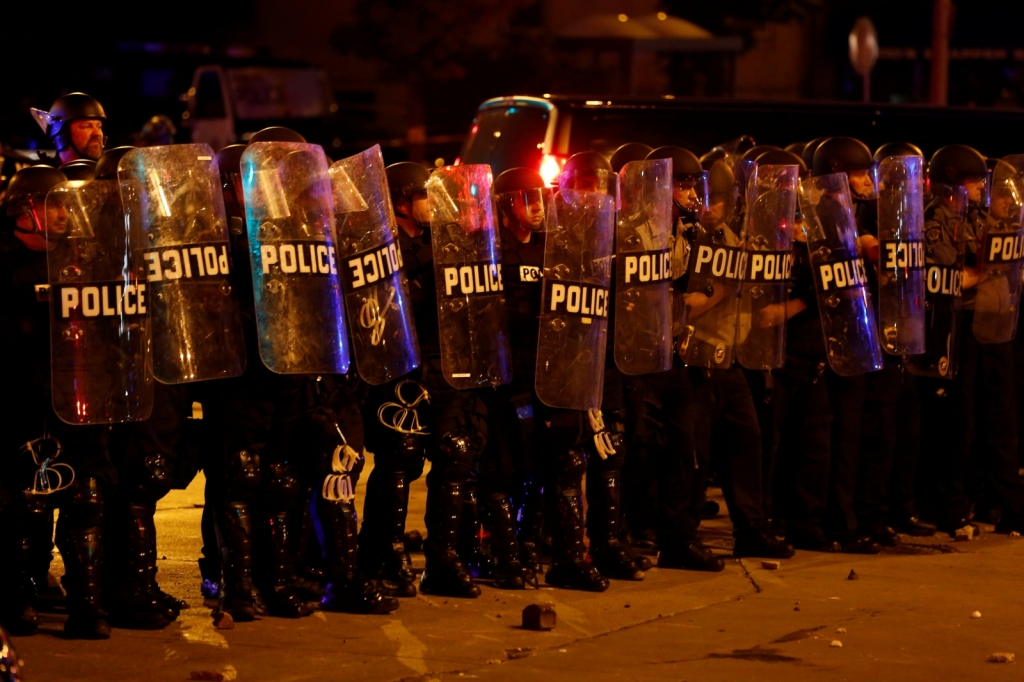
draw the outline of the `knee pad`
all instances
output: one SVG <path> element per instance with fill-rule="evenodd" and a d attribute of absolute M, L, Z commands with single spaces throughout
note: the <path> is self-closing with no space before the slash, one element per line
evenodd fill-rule
<path fill-rule="evenodd" d="M 98 479 L 90 477 L 78 480 L 71 490 L 69 516 L 74 517 L 74 526 L 82 528 L 97 527 L 102 525 L 104 508 L 102 491 Z"/>
<path fill-rule="evenodd" d="M 229 500 L 243 502 L 249 500 L 259 488 L 261 481 L 260 458 L 258 453 L 241 450 L 227 455 L 225 463 L 225 482 L 226 494 Z"/>
<path fill-rule="evenodd" d="M 267 468 L 266 495 L 268 500 L 273 502 L 273 506 L 280 509 L 286 508 L 297 502 L 302 492 L 302 487 L 290 464 L 282 461 L 270 463 Z"/>
<path fill-rule="evenodd" d="M 448 480 L 463 480 L 467 478 L 474 461 L 477 449 L 471 439 L 463 434 L 447 432 L 440 438 L 439 449 L 440 461 L 435 463 L 443 467 Z"/>
<path fill-rule="evenodd" d="M 170 490 L 173 484 L 173 472 L 169 461 L 163 454 L 155 453 L 146 456 L 143 461 L 139 472 L 139 476 L 133 498 L 140 501 L 154 503 L 166 495 Z"/>
<path fill-rule="evenodd" d="M 587 457 L 583 448 L 574 448 L 563 452 L 558 461 L 556 475 L 559 487 L 568 488 L 578 488 L 587 469 Z"/>

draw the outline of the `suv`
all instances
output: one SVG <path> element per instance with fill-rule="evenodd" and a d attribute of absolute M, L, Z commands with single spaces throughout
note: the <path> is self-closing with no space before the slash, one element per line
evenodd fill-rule
<path fill-rule="evenodd" d="M 825 135 L 848 135 L 862 140 L 873 148 L 890 141 L 903 140 L 915 143 L 929 155 L 938 148 L 953 142 L 972 145 L 984 154 L 999 157 L 1024 150 L 1016 146 L 1024 126 L 1024 111 L 1015 110 L 828 102 L 752 102 L 724 99 L 702 99 L 665 97 L 661 99 L 602 99 L 571 96 L 545 95 L 541 97 L 517 96 L 489 99 L 480 105 L 462 149 L 460 163 L 490 165 L 495 175 L 511 167 L 537 168 L 546 181 L 554 180 L 568 156 L 590 149 L 609 156 L 620 144 L 639 141 L 652 146 L 673 145 L 685 147 L 699 155 L 728 140 L 749 134 L 762 144 L 784 145 Z"/>

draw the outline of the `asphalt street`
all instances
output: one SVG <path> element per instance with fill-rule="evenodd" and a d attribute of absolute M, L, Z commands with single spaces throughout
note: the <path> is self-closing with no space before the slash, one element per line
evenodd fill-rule
<path fill-rule="evenodd" d="M 653 569 L 642 583 L 615 582 L 603 595 L 553 589 L 502 592 L 486 585 L 476 601 L 416 597 L 389 616 L 358 616 L 320 612 L 301 620 L 265 619 L 226 630 L 214 629 L 210 607 L 202 602 L 197 564 L 203 481 L 201 476 L 187 491 L 175 491 L 158 505 L 159 581 L 166 590 L 191 602 L 179 621 L 161 632 L 116 630 L 107 642 L 74 641 L 61 638 L 62 615 L 44 614 L 41 634 L 15 641 L 29 682 L 47 681 L 236 679 L 241 680 L 530 680 L 655 680 L 701 682 L 748 680 L 927 680 L 1024 680 L 1024 662 L 989 663 L 992 653 L 1024 654 L 1024 539 L 986 533 L 972 542 L 955 542 L 945 537 L 904 539 L 903 545 L 877 557 L 800 552 L 775 570 L 763 568 L 760 560 L 728 560 L 725 572 L 715 574 Z M 557 628 L 538 633 L 520 628 L 522 608 L 531 603 L 550 603 L 557 609 Z M 703 524 L 706 541 L 726 554 L 731 544 L 725 515 Z M 423 529 L 424 483 L 414 483 L 409 526 Z"/>

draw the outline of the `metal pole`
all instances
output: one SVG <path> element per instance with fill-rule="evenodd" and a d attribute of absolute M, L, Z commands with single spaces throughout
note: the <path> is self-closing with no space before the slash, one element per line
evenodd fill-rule
<path fill-rule="evenodd" d="M 934 4 L 930 75 L 930 103 L 936 105 L 946 105 L 948 101 L 948 83 L 950 22 L 953 6 L 951 0 L 935 0 Z"/>

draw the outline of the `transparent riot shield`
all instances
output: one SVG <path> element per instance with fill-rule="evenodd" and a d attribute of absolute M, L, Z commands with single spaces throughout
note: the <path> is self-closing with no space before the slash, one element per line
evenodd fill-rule
<path fill-rule="evenodd" d="M 667 371 L 672 366 L 672 304 L 670 290 L 672 279 L 670 240 L 672 225 L 672 159 L 627 162 L 620 171 L 620 197 L 622 204 L 618 216 L 615 239 L 616 266 L 615 277 L 614 357 L 617 366 L 625 375 L 638 375 Z"/>
<path fill-rule="evenodd" d="M 255 142 L 242 155 L 241 167 L 260 352 L 263 362 L 271 371 L 282 374 L 347 373 L 350 363 L 349 352 L 335 244 L 334 205 L 326 155 L 319 145 L 278 142 Z"/>
<path fill-rule="evenodd" d="M 794 229 L 799 166 L 760 165 L 756 167 L 749 181 L 745 221 L 746 272 L 741 287 L 738 323 L 737 359 L 744 368 L 755 370 L 781 369 L 785 362 L 786 314 L 792 258 L 792 241 Z"/>
<path fill-rule="evenodd" d="M 968 201 L 967 191 L 962 187 L 932 183 L 931 188 L 932 195 L 924 211 L 924 232 L 926 248 L 925 295 L 925 348 L 923 353 L 909 356 L 905 362 L 909 372 L 918 376 L 952 379 L 956 376 L 958 365 L 962 308 L 962 279 L 966 239 L 964 233 Z"/>
<path fill-rule="evenodd" d="M 882 346 L 887 353 L 898 356 L 920 354 L 925 351 L 925 262 L 923 186 L 923 158 L 918 156 L 894 156 L 883 159 L 877 166 L 878 193 L 877 210 L 879 248 L 878 281 L 878 320 Z"/>
<path fill-rule="evenodd" d="M 732 158 L 716 161 L 709 172 L 709 204 L 699 223 L 692 230 L 690 257 L 687 268 L 689 276 L 685 298 L 685 324 L 679 339 L 686 365 L 710 368 L 728 368 L 734 363 L 740 290 L 745 273 L 747 254 L 741 243 L 739 215 L 745 210 L 745 200 L 739 198 L 739 182 L 745 182 L 745 175 L 738 176 L 733 169 Z"/>
<path fill-rule="evenodd" d="M 976 287 L 975 309 L 972 327 L 975 338 L 981 344 L 1005 343 L 1013 339 L 1016 334 L 1020 305 L 1024 251 L 1024 231 L 1022 227 L 1022 209 L 1024 205 L 1024 155 L 1016 155 L 999 160 L 993 170 L 990 194 L 990 206 L 985 227 L 985 234 L 979 245 L 978 261 L 981 277 Z"/>
<path fill-rule="evenodd" d="M 427 184 L 428 197 L 431 203 L 431 235 L 437 290 L 439 330 L 443 372 L 447 381 L 455 388 L 463 389 L 502 385 L 511 381 L 511 355 L 501 267 L 500 245 L 493 214 L 490 167 L 485 165 L 444 166 L 434 172 Z"/>
<path fill-rule="evenodd" d="M 419 347 L 409 299 L 408 284 L 402 270 L 402 257 L 380 147 L 375 147 L 337 162 L 330 169 L 336 218 L 339 273 L 343 287 L 353 350 L 360 377 L 370 384 L 380 384 L 410 372 L 420 364 Z"/>
<path fill-rule="evenodd" d="M 842 376 L 852 376 L 880 369 L 883 363 L 874 311 L 871 303 L 864 260 L 857 252 L 857 229 L 852 210 L 848 181 L 845 172 L 807 178 L 800 186 L 800 207 L 807 224 L 807 241 L 816 289 L 828 361 L 833 371 Z"/>
<path fill-rule="evenodd" d="M 153 379 L 149 361 L 150 299 L 146 281 L 133 269 L 117 181 L 65 182 L 51 189 L 46 200 L 47 265 L 49 274 L 51 325 L 51 381 L 53 409 L 60 419 L 71 424 L 107 424 L 146 420 L 153 409 Z"/>
<path fill-rule="evenodd" d="M 582 410 L 601 409 L 607 343 L 608 309 L 615 213 L 614 197 L 601 193 L 562 191 L 555 196 L 547 213 L 542 302 L 539 328 L 535 388 L 538 398 L 549 407 Z"/>
<path fill-rule="evenodd" d="M 198 144 L 140 148 L 127 153 L 119 163 L 118 174 L 128 230 L 139 278 L 148 281 L 148 306 L 151 314 L 153 370 L 155 378 L 162 383 L 173 384 L 239 376 L 244 372 L 246 361 L 240 312 L 231 284 L 232 258 L 219 174 L 211 148 Z"/>

